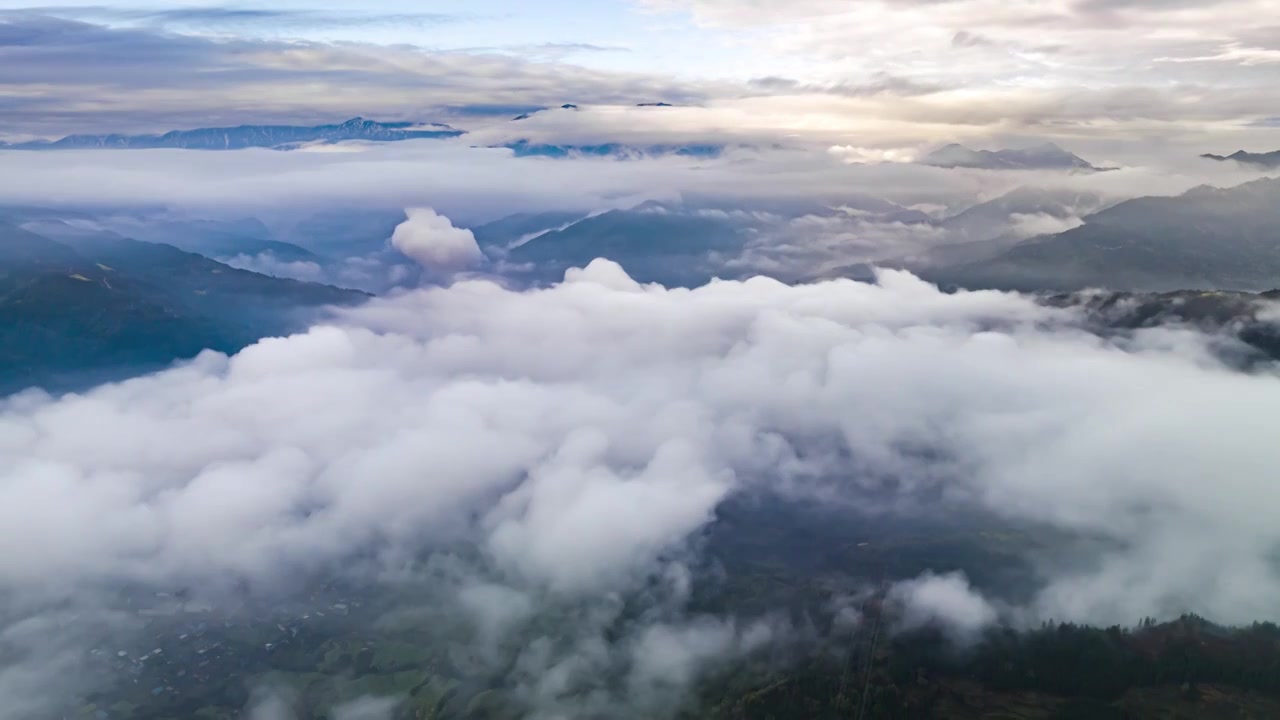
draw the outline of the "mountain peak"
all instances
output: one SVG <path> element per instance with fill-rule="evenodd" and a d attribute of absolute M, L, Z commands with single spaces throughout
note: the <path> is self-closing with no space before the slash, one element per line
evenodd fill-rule
<path fill-rule="evenodd" d="M 1280 168 L 1280 150 L 1263 153 L 1254 153 L 1241 149 L 1228 156 L 1224 156 L 1213 154 L 1203 153 L 1200 157 L 1217 161 L 1233 161 L 1248 165 L 1252 165 L 1267 169 Z"/>
<path fill-rule="evenodd" d="M 999 170 L 1040 169 L 1099 171 L 1097 167 L 1050 141 L 1024 149 L 974 150 L 956 143 L 946 145 L 926 155 L 920 163 L 945 168 L 965 168 Z"/>

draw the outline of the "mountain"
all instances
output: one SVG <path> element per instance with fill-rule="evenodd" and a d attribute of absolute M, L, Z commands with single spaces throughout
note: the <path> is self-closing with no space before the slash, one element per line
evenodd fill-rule
<path fill-rule="evenodd" d="M 478 246 L 490 257 L 503 256 L 511 248 L 547 232 L 564 229 L 585 217 L 583 213 L 553 212 L 539 213 L 522 213 L 508 216 L 471 228 Z"/>
<path fill-rule="evenodd" d="M 597 144 L 553 144 L 531 142 L 525 138 L 497 146 L 512 150 L 516 157 L 548 157 L 552 158 L 589 157 L 612 157 L 622 159 L 673 155 L 686 157 L 709 158 L 719 157 L 727 149 L 725 145 L 709 143 L 632 145 L 614 142 Z"/>
<path fill-rule="evenodd" d="M 955 241 L 980 241 L 1006 235 L 1018 221 L 1039 218 L 1064 222 L 1095 213 L 1107 207 L 1108 203 L 1100 194 L 1075 190 L 1020 187 L 1005 194 L 970 207 L 945 219 L 941 225 Z"/>
<path fill-rule="evenodd" d="M 544 108 L 523 113 L 511 119 L 514 121 L 526 120 L 538 113 L 550 108 Z M 559 109 L 576 111 L 581 109 L 578 105 L 567 103 L 559 106 Z"/>
<path fill-rule="evenodd" d="M 26 229 L 54 240 L 70 242 L 78 238 L 105 234 L 171 245 L 180 249 L 222 261 L 234 259 L 238 257 L 268 255 L 282 262 L 323 263 L 326 259 L 296 244 L 268 239 L 269 231 L 253 227 L 247 222 L 229 223 L 207 220 L 165 220 L 142 217 L 138 218 L 110 218 L 85 224 L 77 224 L 59 219 L 36 220 L 21 225 Z"/>
<path fill-rule="evenodd" d="M 691 213 L 675 212 L 663 207 L 650 205 L 630 210 L 615 210 L 583 219 L 564 228 L 548 231 L 508 250 L 505 260 L 513 273 L 522 273 L 536 280 L 549 281 L 559 279 L 569 267 L 584 267 L 594 258 L 603 257 L 616 261 L 637 281 L 686 286 L 703 283 L 723 265 L 723 260 L 740 252 L 745 241 L 743 229 L 733 222 Z"/>
<path fill-rule="evenodd" d="M 314 126 L 258 125 L 173 131 L 160 135 L 128 135 L 118 134 L 96 135 L 71 135 L 55 141 L 34 141 L 8 145 L 7 149 L 28 150 L 95 149 L 139 149 L 172 148 L 208 150 L 230 150 L 250 148 L 292 149 L 308 143 L 333 143 L 352 140 L 383 142 L 457 137 L 465 133 L 447 125 L 404 122 L 383 123 L 358 117 L 339 124 Z"/>
<path fill-rule="evenodd" d="M 1280 281 L 1280 179 L 1263 179 L 1226 189 L 1199 186 L 1177 197 L 1145 197 L 1129 200 L 1085 218 L 1085 224 L 1065 232 L 1032 238 L 990 259 L 924 273 L 931 280 L 968 287 L 991 287 L 1026 290 L 1075 290 L 1093 286 L 1121 290 L 1164 291 L 1191 289 L 1258 291 L 1274 289 Z"/>
<path fill-rule="evenodd" d="M 1252 165 L 1268 169 L 1280 168 L 1280 150 L 1266 153 L 1252 153 L 1241 150 L 1227 156 L 1223 156 L 1212 154 L 1204 154 L 1200 157 L 1220 161 L 1234 161 L 1245 164 Z"/>
<path fill-rule="evenodd" d="M 110 233 L 85 233 L 59 242 L 10 224 L 0 224 L 0 394 L 36 384 L 56 391 L 76 388 L 163 366 L 207 348 L 231 353 L 265 336 L 290 332 L 304 327 L 306 314 L 323 306 L 358 303 L 367 295 L 318 284 L 280 279 L 238 269 L 169 245 L 126 239 Z"/>
<path fill-rule="evenodd" d="M 404 209 L 374 209 L 346 207 L 325 210 L 299 218 L 279 232 L 279 239 L 319 254 L 334 257 L 346 257 L 363 256 L 384 250 L 396 227 L 406 219 Z"/>
<path fill-rule="evenodd" d="M 1028 236 L 1043 234 L 1045 226 L 1066 228 L 1078 218 L 1105 208 L 1109 202 L 1099 194 L 1063 189 L 1020 187 L 1005 194 L 970 207 L 940 220 L 928 219 L 928 224 L 937 228 L 940 234 L 933 244 L 905 253 L 898 247 L 892 256 L 826 269 L 805 280 L 816 280 L 840 277 L 873 280 L 875 267 L 903 269 L 918 273 L 988 260 L 1023 242 Z"/>
<path fill-rule="evenodd" d="M 1046 143 L 1034 147 L 1023 149 L 973 150 L 958 144 L 950 144 L 932 152 L 920 160 L 922 164 L 945 168 L 969 168 L 999 170 L 1070 170 L 1095 172 L 1103 170 L 1052 143 Z"/>

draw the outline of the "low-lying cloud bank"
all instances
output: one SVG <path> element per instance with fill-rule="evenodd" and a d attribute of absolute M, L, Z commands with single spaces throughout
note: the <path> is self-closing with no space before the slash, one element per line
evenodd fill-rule
<path fill-rule="evenodd" d="M 672 683 L 667 656 L 689 664 L 759 642 L 749 627 L 689 625 L 679 617 L 683 549 L 726 499 L 745 490 L 860 494 L 893 488 L 900 508 L 926 501 L 984 510 L 1103 541 L 1093 563 L 1044 568 L 1041 589 L 1025 607 L 996 609 L 954 576 L 928 577 L 896 591 L 918 620 L 947 616 L 968 630 L 1004 615 L 1016 622 L 1052 618 L 1110 623 L 1193 610 L 1227 623 L 1278 618 L 1274 471 L 1280 452 L 1274 440 L 1280 376 L 1235 372 L 1214 360 L 1207 337 L 1174 329 L 1145 330 L 1117 345 L 1078 329 L 1075 316 L 1009 293 L 945 293 L 904 273 L 884 272 L 877 286 L 844 281 L 792 286 L 761 278 L 681 290 L 639 285 L 614 264 L 600 259 L 551 288 L 519 292 L 477 280 L 380 299 L 295 337 L 267 339 L 230 358 L 210 352 L 173 370 L 56 399 L 34 391 L 0 401 L 0 586 L 9 618 L 125 581 L 160 587 L 213 587 L 241 578 L 263 585 L 358 558 L 392 566 L 462 541 L 484 574 L 459 585 L 457 599 L 495 622 L 525 617 L 528 603 L 612 597 L 660 577 L 671 611 L 661 624 L 636 630 L 629 672 L 638 688 Z M 530 693 L 556 694 L 535 674 Z"/>
<path fill-rule="evenodd" d="M 430 207 L 463 225 L 516 212 L 552 210 L 593 211 L 691 195 L 733 199 L 745 207 L 758 200 L 788 200 L 841 205 L 852 196 L 869 195 L 908 206 L 929 205 L 954 211 L 1024 186 L 1091 192 L 1118 199 L 1144 195 L 1178 194 L 1202 183 L 1225 187 L 1258 178 L 1257 170 L 1173 154 L 1115 172 L 1070 176 L 1057 172 L 942 169 L 908 163 L 848 164 L 821 150 L 739 149 L 718 158 L 661 157 L 624 161 L 607 158 L 515 158 L 510 150 L 474 147 L 450 141 L 409 141 L 368 147 L 361 152 L 337 153 L 280 152 L 262 149 L 220 152 L 178 150 L 25 152 L 0 150 L 0 202 L 11 205 L 89 207 L 165 207 L 266 216 L 277 210 Z"/>

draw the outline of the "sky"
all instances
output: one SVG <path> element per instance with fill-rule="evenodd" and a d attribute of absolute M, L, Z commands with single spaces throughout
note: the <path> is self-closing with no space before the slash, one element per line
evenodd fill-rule
<path fill-rule="evenodd" d="M 876 284 L 838 280 L 789 285 L 753 273 L 804 278 L 941 244 L 1056 233 L 1125 198 L 1255 181 L 1263 170 L 1198 158 L 1197 153 L 1280 150 L 1280 0 L 394 0 L 285 0 L 249 5 L 134 0 L 30 6 L 31 0 L 0 0 L 0 140 L 268 123 L 321 124 L 355 117 L 446 122 L 468 132 L 460 138 L 228 151 L 0 150 L 0 204 L 106 209 L 53 231 L 120 230 L 192 216 L 262 220 L 288 240 L 391 224 L 387 236 L 362 237 L 334 273 L 370 272 L 384 296 L 290 337 L 268 338 L 232 356 L 208 352 L 163 371 L 57 398 L 36 389 L 0 400 L 0 550 L 0 589 L 0 654 L 19 643 L 28 659 L 0 669 L 0 708 L 62 697 L 76 666 L 55 664 L 79 640 L 44 630 L 77 604 L 111 606 L 99 590 L 135 582 L 155 589 L 249 578 L 270 585 L 340 566 L 380 573 L 428 550 L 447 570 L 434 592 L 500 641 L 549 608 L 592 609 L 553 631 L 554 653 L 526 656 L 533 705 L 584 718 L 600 708 L 557 706 L 556 678 L 600 684 L 602 668 L 624 668 L 646 697 L 678 697 L 667 685 L 707 658 L 751 648 L 761 634 L 751 618 L 699 618 L 686 612 L 696 542 L 726 499 L 765 491 L 858 503 L 876 479 L 909 479 L 893 491 L 907 517 L 946 487 L 945 507 L 1102 541 L 1093 565 L 1039 565 L 1036 592 L 1013 606 L 957 575 L 924 574 L 890 590 L 911 624 L 944 616 L 964 630 L 1056 618 L 1107 624 L 1196 610 L 1228 623 L 1279 619 L 1274 430 L 1280 385 L 1273 371 L 1242 372 L 1219 358 L 1226 338 L 1168 325 L 1105 339 L 1089 331 L 1085 316 L 1009 292 L 944 292 L 904 272 L 882 271 Z M 643 285 L 605 258 L 565 271 L 563 282 L 529 289 L 490 274 L 473 228 L 509 213 L 559 210 L 579 216 L 624 208 L 661 215 L 686 200 L 688 213 L 761 227 L 730 278 L 693 289 Z M 941 168 L 911 161 L 946 142 L 994 148 L 1053 140 L 1110 172 Z M 720 156 L 518 158 L 502 144 L 518 139 L 558 143 L 720 143 Z M 617 597 L 654 588 L 661 600 L 623 640 L 607 644 Z M 940 220 L 1018 189 L 1028 191 L 974 221 L 952 232 Z M 418 263 L 449 281 L 404 288 L 401 260 Z M 470 556 L 448 559 L 452 542 L 470 542 Z"/>
<path fill-rule="evenodd" d="M 1202 151 L 1274 150 L 1280 93 L 1272 79 L 1280 66 L 1280 0 L 1043 0 L 800 0 L 783 4 L 756 0 L 644 0 L 517 2 L 498 0 L 378 3 L 376 10 L 348 0 L 283 0 L 264 6 L 132 1 L 33 7 L 28 0 L 3 0 L 0 4 L 0 137 L 56 136 L 65 132 L 163 130 L 228 122 L 340 120 L 353 115 L 447 121 L 512 115 L 509 110 L 572 103 L 610 106 L 662 101 L 699 109 L 661 122 L 707 128 L 750 127 L 776 140 L 799 137 L 882 155 L 956 140 L 993 145 L 1026 138 L 1086 139 L 1108 152 L 1136 143 L 1155 149 L 1180 146 Z"/>

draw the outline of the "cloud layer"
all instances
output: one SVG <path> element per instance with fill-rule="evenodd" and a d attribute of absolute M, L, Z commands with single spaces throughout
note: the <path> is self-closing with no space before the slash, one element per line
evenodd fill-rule
<path fill-rule="evenodd" d="M 0 590 L 7 646 L 53 621 L 49 609 L 124 584 L 215 593 L 243 582 L 278 593 L 311 574 L 433 565 L 434 607 L 453 607 L 477 624 L 477 654 L 548 612 L 574 617 L 553 639 L 525 641 L 516 658 L 519 695 L 528 706 L 574 714 L 624 701 L 658 714 L 708 662 L 741 654 L 785 635 L 749 619 L 688 617 L 690 544 L 728 498 L 762 492 L 872 505 L 895 513 L 979 511 L 1068 539 L 1054 558 L 1037 559 L 1038 588 L 1016 606 L 988 599 L 959 575 L 925 576 L 892 589 L 907 625 L 942 620 L 964 635 L 999 619 L 1017 624 L 1052 618 L 1112 624 L 1194 610 L 1226 623 L 1278 618 L 1273 600 L 1280 588 L 1270 472 L 1280 460 L 1271 436 L 1280 381 L 1271 369 L 1247 375 L 1220 365 L 1202 334 L 1161 327 L 1109 342 L 1081 330 L 1078 317 L 1017 295 L 988 292 L 943 293 L 905 273 L 885 272 L 876 286 L 842 281 L 792 287 L 764 278 L 679 290 L 639 285 L 609 261 L 598 260 L 551 288 L 519 292 L 477 279 L 374 301 L 300 335 L 264 340 L 233 357 L 209 353 L 172 370 L 57 399 L 32 391 L 0 402 L 0 549 Z M 32 702 L 50 688 L 20 681 L 67 658 L 48 652 L 76 642 L 57 635 L 54 645 L 28 645 L 29 660 L 0 676 L 10 703 Z M 606 642 L 606 630 L 624 618 L 624 598 L 645 588 L 655 608 Z M 603 677 L 626 677 L 621 690 L 604 691 Z"/>
<path fill-rule="evenodd" d="M 1268 600 L 1280 584 L 1266 557 L 1278 538 L 1266 512 L 1266 470 L 1278 460 L 1265 436 L 1280 384 L 1273 375 L 1243 375 L 1216 365 L 1198 336 L 1162 330 L 1123 350 L 1077 330 L 1063 317 L 1017 296 L 989 293 L 945 295 L 907 275 L 886 273 L 879 286 L 840 282 L 790 287 L 768 280 L 719 282 L 690 292 L 639 286 L 603 260 L 550 289 L 520 293 L 477 280 L 375 302 L 304 335 L 264 341 L 232 358 L 209 354 L 179 369 L 57 400 L 30 393 L 6 401 L 0 427 L 3 546 L 30 548 L 0 560 L 0 581 L 8 588 L 58 594 L 85 582 L 125 578 L 161 582 L 217 573 L 269 578 L 283 567 L 312 568 L 368 547 L 403 553 L 479 528 L 485 553 L 510 576 L 562 593 L 590 593 L 624 585 L 707 521 L 723 498 L 750 485 L 840 479 L 852 490 L 881 478 L 900 477 L 908 490 L 939 484 L 953 500 L 1119 543 L 1092 571 L 1049 579 L 1035 609 L 1064 619 L 1127 620 L 1144 612 L 1196 609 L 1231 622 L 1274 615 Z"/>
<path fill-rule="evenodd" d="M 334 122 L 356 115 L 445 121 L 476 130 L 533 108 L 573 103 L 632 106 L 657 100 L 683 107 L 640 118 L 695 126 L 730 140 L 748 135 L 774 142 L 809 141 L 850 148 L 868 157 L 915 155 L 951 140 L 987 145 L 1047 138 L 1078 145 L 1108 161 L 1174 147 L 1227 153 L 1239 146 L 1270 150 L 1276 97 L 1271 75 L 1280 58 L 1274 27 L 1280 18 L 1271 0 L 1234 0 L 1164 5 L 1063 0 L 1035 5 L 968 0 L 928 3 L 875 0 L 853 4 L 817 0 L 776 6 L 741 0 L 652 0 L 636 6 L 735 59 L 732 72 L 694 65 L 679 76 L 584 67 L 560 61 L 565 52 L 597 51 L 598 43 L 531 40 L 523 46 L 443 50 L 403 45 L 263 39 L 249 30 L 255 23 L 323 22 L 324 14 L 282 13 L 263 17 L 213 12 L 207 17 L 139 13 L 144 22 L 121 23 L 121 10 L 13 10 L 0 17 L 0 84 L 7 123 L 0 135 L 45 136 L 73 132 L 154 131 L 255 122 Z M 651 29 L 630 68 L 661 67 L 664 34 Z M 617 117 L 607 130 L 626 134 L 633 125 Z M 222 29 L 194 35 L 186 21 Z M 419 18 L 413 22 L 449 22 L 449 18 Z"/>

